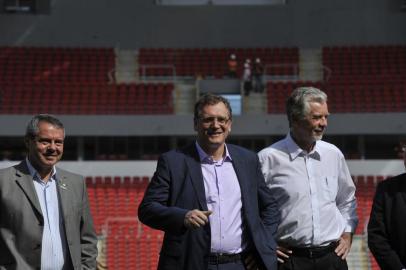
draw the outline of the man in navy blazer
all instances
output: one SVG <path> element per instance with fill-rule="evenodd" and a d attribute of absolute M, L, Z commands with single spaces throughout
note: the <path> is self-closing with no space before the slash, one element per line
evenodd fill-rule
<path fill-rule="evenodd" d="M 183 149 L 167 152 L 159 158 L 156 171 L 148 187 L 139 208 L 139 219 L 150 227 L 164 231 L 165 235 L 158 265 L 158 269 L 212 270 L 277 269 L 276 254 L 276 245 L 274 238 L 279 220 L 279 213 L 276 202 L 265 185 L 257 155 L 243 148 L 224 143 L 231 130 L 232 118 L 231 108 L 228 100 L 218 95 L 206 94 L 195 104 L 194 128 L 198 135 L 196 142 Z"/>

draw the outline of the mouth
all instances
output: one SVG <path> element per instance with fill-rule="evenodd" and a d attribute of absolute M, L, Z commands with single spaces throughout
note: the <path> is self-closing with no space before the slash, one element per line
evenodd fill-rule
<path fill-rule="evenodd" d="M 213 133 L 209 135 L 209 138 L 217 138 L 222 136 L 222 133 Z"/>
<path fill-rule="evenodd" d="M 217 136 L 223 134 L 223 132 L 221 131 L 207 130 L 207 135 L 210 136 Z"/>
<path fill-rule="evenodd" d="M 50 160 L 56 159 L 58 156 L 56 155 L 44 155 L 45 159 Z"/>

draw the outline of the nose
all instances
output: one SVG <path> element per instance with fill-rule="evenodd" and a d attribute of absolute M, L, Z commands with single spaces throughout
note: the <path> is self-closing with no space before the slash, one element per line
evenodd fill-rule
<path fill-rule="evenodd" d="M 221 125 L 218 119 L 216 118 L 214 118 L 212 124 L 213 126 L 217 128 L 218 127 Z"/>
<path fill-rule="evenodd" d="M 55 142 L 53 141 L 51 142 L 50 142 L 48 146 L 48 150 L 55 151 L 56 151 L 56 149 L 57 147 Z"/>
<path fill-rule="evenodd" d="M 320 125 L 324 127 L 327 127 L 328 123 L 327 117 L 322 117 L 321 120 Z"/>

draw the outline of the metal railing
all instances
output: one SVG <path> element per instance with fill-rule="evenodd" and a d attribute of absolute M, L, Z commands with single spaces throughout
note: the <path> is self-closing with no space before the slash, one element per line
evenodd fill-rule
<path fill-rule="evenodd" d="M 140 65 L 140 79 L 143 81 L 152 81 L 150 80 L 159 81 L 171 81 L 175 82 L 177 77 L 176 71 L 176 67 L 174 65 L 164 64 L 143 64 L 145 65 Z M 153 71 L 153 74 L 151 75 L 148 74 L 148 71 Z M 159 74 L 161 72 L 164 74 Z"/>

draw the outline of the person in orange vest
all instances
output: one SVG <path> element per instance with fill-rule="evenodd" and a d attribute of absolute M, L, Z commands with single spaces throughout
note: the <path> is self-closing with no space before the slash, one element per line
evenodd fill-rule
<path fill-rule="evenodd" d="M 235 54 L 231 54 L 229 59 L 227 63 L 228 65 L 228 76 L 231 78 L 235 78 L 237 77 L 237 73 L 238 63 Z"/>

